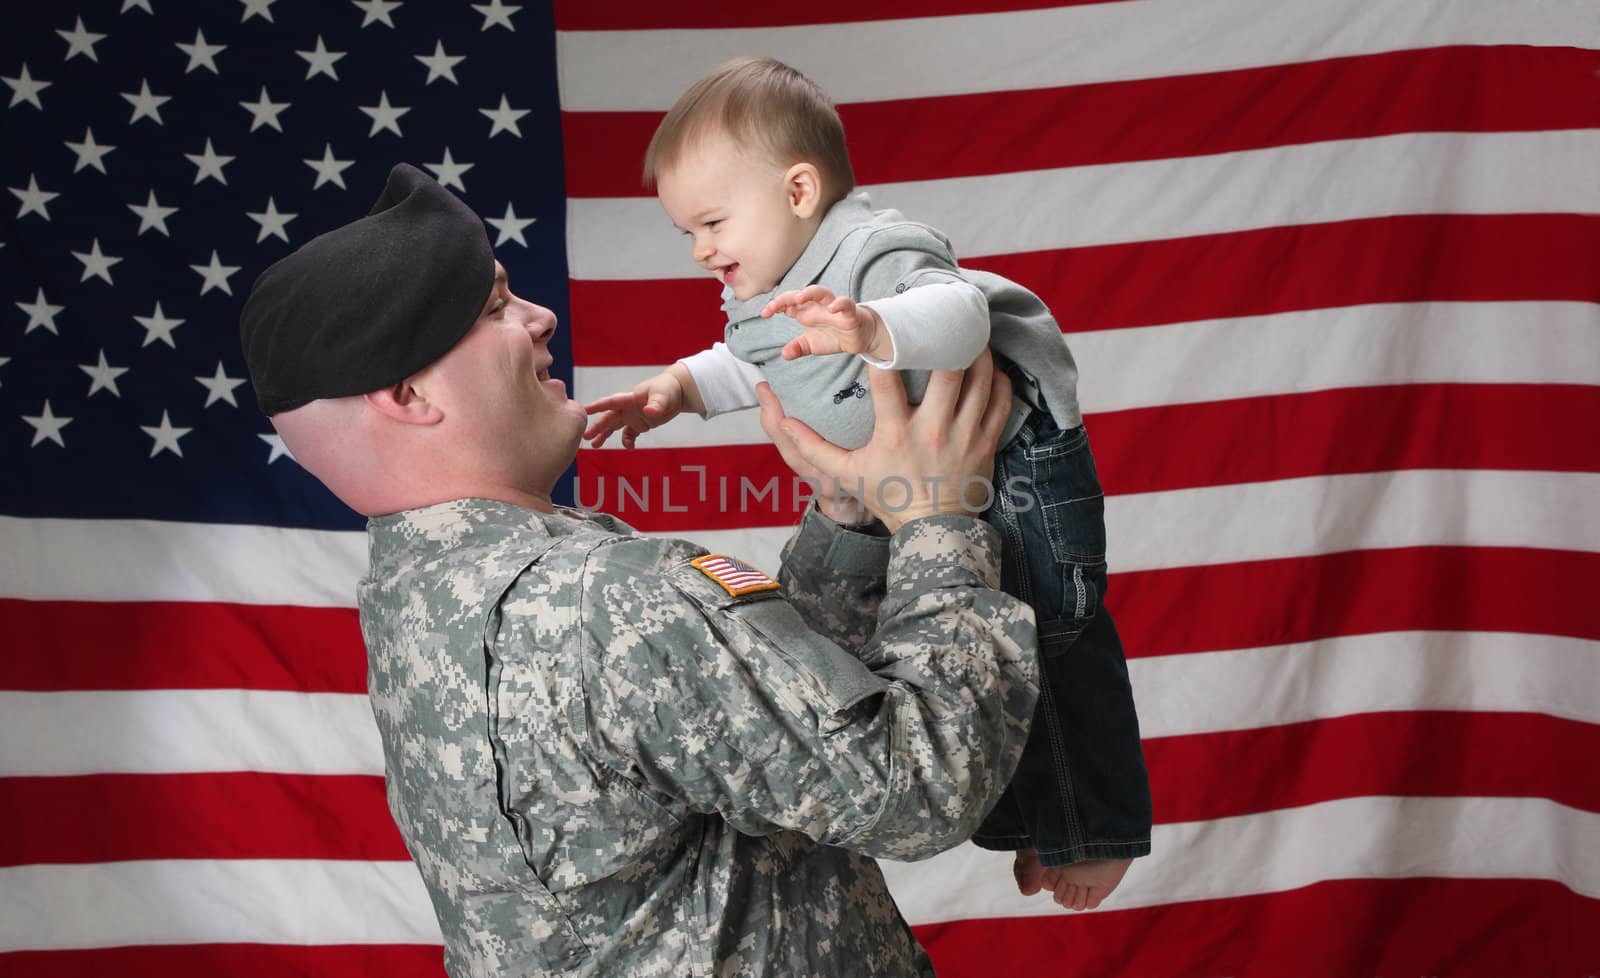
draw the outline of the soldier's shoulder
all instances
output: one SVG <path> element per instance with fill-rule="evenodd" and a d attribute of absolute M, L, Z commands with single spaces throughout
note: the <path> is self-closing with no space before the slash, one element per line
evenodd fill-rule
<path fill-rule="evenodd" d="M 632 535 L 609 538 L 590 549 L 585 556 L 586 578 L 601 581 L 619 578 L 642 579 L 665 576 L 674 568 L 704 553 L 704 549 L 688 541 L 673 538 Z"/>

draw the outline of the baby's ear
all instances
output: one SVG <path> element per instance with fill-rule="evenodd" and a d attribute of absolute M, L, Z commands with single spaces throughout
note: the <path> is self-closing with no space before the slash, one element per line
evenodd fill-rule
<path fill-rule="evenodd" d="M 810 219 L 819 209 L 822 197 L 820 172 L 816 166 L 809 162 L 801 162 L 790 166 L 785 175 L 785 191 L 791 211 L 802 220 Z"/>

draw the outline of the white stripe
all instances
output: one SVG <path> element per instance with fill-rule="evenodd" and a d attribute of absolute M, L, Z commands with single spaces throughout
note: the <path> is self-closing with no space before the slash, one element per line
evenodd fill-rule
<path fill-rule="evenodd" d="M 1233 818 L 1155 826 L 1152 857 L 1137 860 L 1105 910 L 1281 892 L 1329 879 L 1453 878 L 1554 880 L 1587 897 L 1600 897 L 1600 817 L 1542 799 L 1362 797 Z M 438 944 L 442 941 L 419 877 L 411 863 L 294 860 L 179 860 L 0 868 L 0 951 L 207 943 L 325 944 Z M 1012 886 L 1008 854 L 982 852 L 968 845 L 921 863 L 882 865 L 901 910 L 913 924 L 1002 916 L 1045 916 L 1062 912 L 1043 898 L 1021 898 Z"/>
<path fill-rule="evenodd" d="M 1600 129 L 1521 133 L 1425 133 L 1325 142 L 1219 154 L 869 186 L 874 207 L 896 209 L 947 234 L 959 258 L 1164 239 L 1397 215 L 1541 213 L 1600 213 L 1600 180 L 1595 179 L 1594 160 L 1600 159 Z M 704 277 L 654 198 L 569 198 L 567 235 L 570 276 L 580 280 L 647 280 Z"/>
<path fill-rule="evenodd" d="M 0 868 L 0 951 L 39 950 L 226 943 L 310 945 L 327 944 L 442 944 L 442 937 L 421 880 L 413 863 L 324 860 L 194 860 L 131 861 L 82 865 L 34 865 Z"/>
<path fill-rule="evenodd" d="M 1428 546 L 1522 547 L 1541 549 L 1600 551 L 1600 474 L 1482 470 L 1405 470 L 1315 477 L 1116 496 L 1105 501 L 1111 571 L 1115 572 L 1318 555 L 1343 551 Z"/>
<path fill-rule="evenodd" d="M 1067 338 L 1080 370 L 1080 406 L 1090 412 L 1348 388 L 1427 383 L 1478 384 L 1600 384 L 1600 305 L 1591 302 L 1538 302 L 1381 304 L 1071 334 Z"/>
<path fill-rule="evenodd" d="M 1450 302 L 1365 305 L 1067 334 L 1067 340 L 1079 369 L 1079 403 L 1086 413 L 1349 388 L 1426 383 L 1600 385 L 1600 305 L 1583 302 Z M 747 410 L 703 420 L 688 413 L 642 436 L 640 446 L 651 448 L 767 443 L 757 410 Z M 582 402 L 627 389 L 664 368 L 647 365 L 622 367 L 577 367 L 574 371 L 574 397 Z M 602 450 L 621 446 L 615 438 Z"/>
<path fill-rule="evenodd" d="M 224 601 L 246 604 L 282 604 L 316 606 L 351 606 L 354 601 L 354 583 L 366 568 L 367 549 L 365 533 L 288 529 L 266 526 L 120 520 L 26 519 L 0 516 L 0 595 L 31 600 L 172 601 Z"/>
<path fill-rule="evenodd" d="M 1324 880 L 1417 878 L 1540 879 L 1561 882 L 1580 895 L 1600 898 L 1600 816 L 1537 798 L 1419 797 L 1360 797 L 1231 818 L 1154 826 L 1151 857 L 1136 859 L 1120 887 L 1101 908 L 1105 911 L 1287 891 Z M 986 852 L 967 845 L 915 864 L 882 863 L 901 911 L 912 924 L 1004 916 L 1052 916 L 1064 912 L 1041 896 L 1021 898 L 1013 882 L 1010 854 Z"/>
<path fill-rule="evenodd" d="M 1395 632 L 1338 637 L 1280 646 L 1137 658 L 1128 662 L 1145 738 L 1153 738 L 1248 729 L 1365 713 L 1419 710 L 1535 713 L 1600 724 L 1600 643 L 1561 636 L 1478 632 Z M 227 771 L 383 775 L 384 766 L 375 725 L 365 695 L 229 691 L 157 691 L 44 693 L 0 692 L 0 777 L 80 775 L 102 773 L 177 774 Z"/>
<path fill-rule="evenodd" d="M 1108 560 L 1113 573 L 1233 562 L 1310 556 L 1353 550 L 1425 546 L 1471 546 L 1600 551 L 1600 474 L 1477 470 L 1406 470 L 1316 477 L 1107 497 Z M 685 537 L 716 551 L 733 553 L 771 574 L 776 571 L 779 549 L 790 531 L 785 527 L 713 532 L 689 528 L 664 535 Z"/>
<path fill-rule="evenodd" d="M 1316 555 L 1351 550 L 1422 546 L 1475 546 L 1600 551 L 1600 473 L 1421 469 L 1311 477 L 1113 496 L 1105 501 L 1111 569 L 1118 572 Z M 141 539 L 143 550 L 121 553 L 103 546 L 102 561 L 132 567 L 144 552 L 162 553 L 170 565 L 190 567 L 185 580 L 159 587 L 165 600 L 251 601 L 270 588 L 284 605 L 353 604 L 358 568 L 337 560 L 282 559 L 252 563 L 249 576 L 229 577 L 236 568 L 226 549 L 213 546 L 193 526 L 169 523 L 171 537 L 156 534 Z M 688 538 L 712 552 L 733 555 L 768 574 L 776 574 L 778 551 L 792 530 L 789 526 L 721 530 L 685 529 L 658 534 Z M 79 581 L 63 573 L 53 597 L 86 600 L 128 600 L 129 581 L 86 569 Z M 71 521 L 40 521 L 73 541 L 86 531 Z M 54 538 L 47 532 L 36 537 L 37 554 L 51 554 Z M 93 521 L 112 539 L 114 521 Z"/>
<path fill-rule="evenodd" d="M 282 773 L 383 775 L 384 767 L 380 742 L 368 698 L 363 694 L 326 694 L 228 689 L 220 690 L 81 691 L 44 693 L 0 691 L 0 777 L 77 775 L 99 773 L 177 773 L 251 771 Z"/>
<path fill-rule="evenodd" d="M 1135 658 L 1128 661 L 1143 737 L 1154 738 L 1259 728 L 1366 713 L 1405 711 L 1456 711 L 1536 713 L 1589 723 L 1600 722 L 1600 642 L 1559 636 L 1496 632 L 1449 631 L 1445 632 L 1397 632 L 1349 636 L 1260 648 Z"/>
<path fill-rule="evenodd" d="M 557 32 L 557 61 L 562 109 L 569 111 L 665 111 L 695 79 L 731 56 L 769 53 L 807 74 L 840 103 L 1065 86 L 1164 75 L 1181 75 L 1446 45 L 1515 44 L 1600 47 L 1600 33 L 1590 0 L 1530 3 L 1520 0 L 1176 0 L 1089 5 L 1005 13 L 747 29 Z"/>
<path fill-rule="evenodd" d="M 1537 133 L 1409 134 L 1191 157 L 882 185 L 870 189 L 874 206 L 892 208 L 945 231 L 962 258 L 1194 236 L 1396 215 L 1600 212 L 1600 182 L 1593 179 L 1592 160 L 1600 156 L 1600 130 Z M 701 277 L 686 247 L 652 198 L 571 198 L 568 203 L 569 268 L 574 279 L 647 280 Z"/>

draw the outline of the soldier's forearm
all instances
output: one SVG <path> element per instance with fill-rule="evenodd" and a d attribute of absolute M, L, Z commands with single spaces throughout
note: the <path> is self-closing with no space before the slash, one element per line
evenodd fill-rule
<path fill-rule="evenodd" d="M 860 529 L 844 528 L 817 511 L 815 506 L 809 507 L 795 533 L 785 545 L 778 578 L 790 600 L 810 627 L 848 651 L 859 652 L 876 631 L 878 608 L 884 593 L 884 576 L 888 565 L 889 541 L 876 523 Z"/>
<path fill-rule="evenodd" d="M 1037 643 L 1031 608 L 998 590 L 999 538 L 991 526 L 967 517 L 933 517 L 913 522 L 895 536 L 879 627 L 862 660 L 879 676 L 894 681 L 877 712 L 891 742 L 889 768 L 913 772 L 909 779 L 890 779 L 880 814 L 844 844 L 876 856 L 923 859 L 968 837 L 995 802 L 1016 768 L 1037 697 Z"/>

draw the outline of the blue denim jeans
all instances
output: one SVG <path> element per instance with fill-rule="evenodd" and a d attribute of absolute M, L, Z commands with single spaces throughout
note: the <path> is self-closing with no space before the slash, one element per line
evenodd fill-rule
<path fill-rule="evenodd" d="M 1151 801 L 1131 687 L 1120 638 L 1102 601 L 1107 585 L 1104 498 L 1084 427 L 1061 431 L 1047 410 L 1036 410 L 996 457 L 996 501 L 983 515 L 1003 536 L 1002 590 L 1028 602 L 1035 609 L 1040 643 L 1041 692 L 1028 741 L 1012 782 L 972 839 L 978 846 L 999 850 L 1036 849 L 1042 865 L 1059 866 L 1087 859 L 1136 857 L 1150 853 Z"/>

